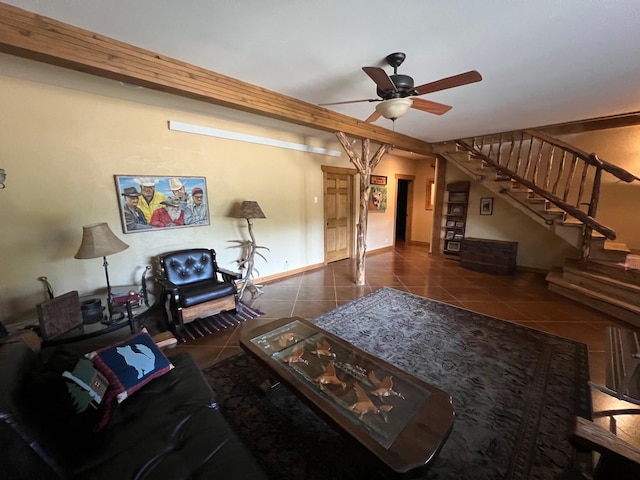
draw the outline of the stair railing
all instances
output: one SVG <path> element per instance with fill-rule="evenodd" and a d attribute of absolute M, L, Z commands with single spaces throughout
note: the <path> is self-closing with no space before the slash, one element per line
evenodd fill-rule
<path fill-rule="evenodd" d="M 529 129 L 521 131 L 495 135 L 491 135 L 456 141 L 458 145 L 473 156 L 482 160 L 502 175 L 508 177 L 539 195 L 584 224 L 583 232 L 581 261 L 586 261 L 589 257 L 589 252 L 593 229 L 612 241 L 616 239 L 616 234 L 612 229 L 597 221 L 596 216 L 600 193 L 602 171 L 607 172 L 628 183 L 640 179 L 635 175 L 617 166 L 598 158 L 596 154 L 588 154 L 566 143 L 535 130 Z M 588 199 L 584 197 L 590 192 Z"/>

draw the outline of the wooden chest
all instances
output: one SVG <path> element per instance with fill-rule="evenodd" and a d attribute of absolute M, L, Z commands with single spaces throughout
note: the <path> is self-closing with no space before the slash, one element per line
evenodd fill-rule
<path fill-rule="evenodd" d="M 460 254 L 460 266 L 473 270 L 495 274 L 513 274 L 516 267 L 516 263 L 518 243 L 516 242 L 471 238 L 462 239 Z"/>

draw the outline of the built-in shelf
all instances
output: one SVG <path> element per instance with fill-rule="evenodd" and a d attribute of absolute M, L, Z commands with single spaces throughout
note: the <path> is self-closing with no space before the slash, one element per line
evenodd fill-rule
<path fill-rule="evenodd" d="M 446 213 L 443 218 L 443 223 L 442 227 L 444 242 L 443 253 L 451 255 L 459 255 L 461 246 L 461 242 L 464 238 L 466 224 L 470 182 L 466 181 L 449 183 L 446 188 L 448 194 L 446 204 Z"/>

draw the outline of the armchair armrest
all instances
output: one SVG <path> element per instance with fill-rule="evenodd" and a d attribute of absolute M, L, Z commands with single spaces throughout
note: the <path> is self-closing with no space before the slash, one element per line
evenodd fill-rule
<path fill-rule="evenodd" d="M 221 275 L 224 281 L 232 283 L 233 281 L 238 280 L 242 278 L 242 274 L 235 272 L 222 268 L 218 268 L 218 271 Z"/>
<path fill-rule="evenodd" d="M 164 289 L 171 292 L 171 293 L 176 294 L 178 293 L 178 286 L 174 284 L 174 283 L 163 277 L 159 277 L 156 279 L 159 285 Z"/>
<path fill-rule="evenodd" d="M 640 449 L 626 442 L 601 426 L 581 417 L 575 417 L 569 433 L 569 441 L 576 446 L 601 453 L 601 455 L 595 478 L 636 479 L 640 477 Z"/>

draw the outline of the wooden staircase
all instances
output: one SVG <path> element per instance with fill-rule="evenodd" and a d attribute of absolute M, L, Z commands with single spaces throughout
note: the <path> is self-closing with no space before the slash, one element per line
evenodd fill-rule
<path fill-rule="evenodd" d="M 640 269 L 630 267 L 625 263 L 620 263 L 591 259 L 583 264 L 577 261 L 567 261 L 563 267 L 552 271 L 547 274 L 548 287 L 550 290 L 596 309 L 628 323 L 640 327 Z"/>
<path fill-rule="evenodd" d="M 568 260 L 562 268 L 549 272 L 547 279 L 550 290 L 590 306 L 629 323 L 640 327 L 640 256 L 628 260 L 630 251 L 624 243 L 618 242 L 614 231 L 596 219 L 601 177 L 602 173 L 609 173 L 626 182 L 636 181 L 640 178 L 591 154 L 587 154 L 565 143 L 534 130 L 521 131 L 442 143 L 434 146 L 434 152 L 454 163 L 483 186 L 497 194 L 521 212 L 581 251 L 581 260 Z"/>

